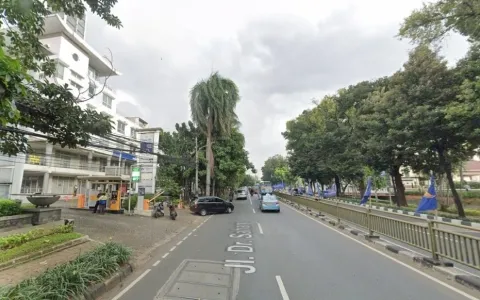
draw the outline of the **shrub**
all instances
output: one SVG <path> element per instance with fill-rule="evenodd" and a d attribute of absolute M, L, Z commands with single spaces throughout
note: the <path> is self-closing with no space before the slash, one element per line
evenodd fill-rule
<path fill-rule="evenodd" d="M 0 238 L 0 250 L 10 249 L 18 246 L 30 241 L 37 239 L 57 233 L 68 233 L 73 232 L 73 225 L 69 225 L 63 225 L 52 228 L 47 228 L 49 229 L 44 228 L 34 229 L 26 233 L 16 234 L 11 235 Z"/>
<path fill-rule="evenodd" d="M 0 299 L 8 299 L 17 300 L 24 299 L 35 300 L 48 299 L 52 300 L 69 299 L 76 299 L 85 292 L 89 286 L 99 282 L 116 272 L 120 266 L 126 264 L 131 255 L 131 250 L 122 245 L 114 243 L 107 243 L 78 257 L 74 260 L 65 264 L 60 265 L 46 271 L 37 277 L 28 279 L 23 281 L 16 286 L 4 288 L 0 290 Z"/>
<path fill-rule="evenodd" d="M 7 216 L 9 216 L 21 214 L 21 210 L 20 203 L 17 202 L 13 200 L 7 199 L 0 199 L 0 217 Z"/>
<path fill-rule="evenodd" d="M 138 201 L 138 199 L 137 195 L 131 195 L 130 204 L 130 209 L 133 210 L 135 209 Z M 128 197 L 122 201 L 122 207 L 124 210 L 128 210 L 128 201 L 129 203 Z"/>

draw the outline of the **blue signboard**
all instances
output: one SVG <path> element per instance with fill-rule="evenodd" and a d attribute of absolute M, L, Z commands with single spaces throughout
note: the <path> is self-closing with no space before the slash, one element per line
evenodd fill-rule
<path fill-rule="evenodd" d="M 115 150 L 112 152 L 112 156 L 115 157 L 120 157 L 121 155 L 121 159 L 124 160 L 137 161 L 137 157 L 134 155 L 129 153 L 121 152 L 117 150 Z"/>
<path fill-rule="evenodd" d="M 140 144 L 140 148 L 142 152 L 151 153 L 153 153 L 153 143 L 149 142 L 141 142 Z"/>

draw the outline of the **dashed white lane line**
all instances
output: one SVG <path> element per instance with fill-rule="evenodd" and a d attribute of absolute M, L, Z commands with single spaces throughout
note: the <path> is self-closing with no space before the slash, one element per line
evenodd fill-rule
<path fill-rule="evenodd" d="M 180 241 L 175 245 L 177 246 L 181 245 L 183 242 L 184 241 Z"/>
<path fill-rule="evenodd" d="M 255 213 L 256 213 L 255 209 L 252 208 L 254 214 Z"/>
<path fill-rule="evenodd" d="M 190 232 L 187 236 L 187 237 L 190 236 L 191 236 L 192 232 Z"/>
<path fill-rule="evenodd" d="M 197 230 L 197 229 L 196 228 L 191 231 L 194 232 Z"/>
<path fill-rule="evenodd" d="M 463 296 L 468 299 L 473 300 L 479 300 L 479 299 L 456 288 L 419 270 L 399 260 L 384 253 L 379 250 L 372 247 L 334 228 L 330 227 L 316 219 L 296 210 L 292 208 L 287 205 L 284 206 L 314 221 L 328 229 L 334 231 L 351 240 L 379 254 L 380 255 L 397 263 L 416 273 L 425 277 L 436 283 L 441 285 L 446 288 Z"/>
<path fill-rule="evenodd" d="M 276 275 L 278 276 L 275 276 L 276 280 L 280 290 L 281 295 L 283 299 L 284 300 L 288 300 L 290 299 L 287 293 L 284 285 L 282 280 L 280 276 Z"/>
<path fill-rule="evenodd" d="M 124 289 L 111 300 L 117 300 L 119 299 L 127 292 L 137 283 L 151 271 L 151 269 L 147 269 L 137 278 L 132 282 Z"/>
<path fill-rule="evenodd" d="M 155 267 L 162 261 L 160 260 L 158 260 L 151 266 Z"/>
<path fill-rule="evenodd" d="M 183 241 L 185 241 L 188 237 L 189 236 L 185 236 L 182 240 Z"/>
<path fill-rule="evenodd" d="M 162 257 L 162 259 L 165 259 L 169 254 L 169 252 L 165 253 Z"/>
<path fill-rule="evenodd" d="M 260 223 L 257 223 L 259 230 L 260 234 L 264 234 L 263 231 L 263 230 Z"/>
<path fill-rule="evenodd" d="M 174 251 L 176 248 L 176 246 L 174 246 L 168 251 L 170 252 Z"/>

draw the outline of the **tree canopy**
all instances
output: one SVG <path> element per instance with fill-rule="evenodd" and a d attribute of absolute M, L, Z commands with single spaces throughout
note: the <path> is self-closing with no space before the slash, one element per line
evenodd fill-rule
<path fill-rule="evenodd" d="M 195 182 L 195 138 L 198 138 L 198 145 L 205 145 L 206 137 L 200 130 L 196 128 L 193 122 L 175 124 L 175 130 L 171 132 L 165 131 L 160 132 L 159 149 L 171 159 L 161 159 L 158 171 L 158 185 L 172 196 L 179 196 L 183 189 L 186 197 L 195 194 L 191 187 Z M 237 129 L 233 127 L 228 138 L 218 139 L 212 144 L 212 149 L 215 160 L 212 192 L 216 195 L 223 195 L 227 189 L 237 187 L 244 184 L 248 177 L 246 174 L 247 170 L 255 171 L 253 164 L 249 161 L 248 152 L 244 149 L 245 145 L 245 139 L 243 134 Z M 205 183 L 207 166 L 205 154 L 205 147 L 199 146 L 199 179 L 200 183 Z M 201 192 L 206 190 L 205 184 L 200 184 Z"/>
<path fill-rule="evenodd" d="M 10 155 L 28 151 L 25 134 L 22 130 L 4 130 L 7 126 L 12 128 L 25 127 L 31 128 L 48 136 L 49 142 L 65 147 L 88 146 L 91 135 L 103 136 L 111 132 L 112 126 L 110 118 L 91 109 L 82 110 L 78 104 L 78 96 L 74 95 L 68 85 L 62 86 L 48 80 L 55 72 L 55 63 L 39 40 L 44 32 L 45 18 L 53 12 L 61 11 L 67 15 L 79 17 L 84 16 L 88 9 L 114 27 L 121 28 L 121 21 L 111 12 L 117 0 L 98 1 L 94 0 L 85 1 L 79 0 L 60 1 L 54 0 L 30 0 L 26 1 L 2 1 L 2 18 L 0 25 L 0 124 L 2 128 L 0 132 L 0 152 Z M 48 79 L 39 80 L 35 75 L 41 73 Z"/>
<path fill-rule="evenodd" d="M 287 122 L 287 129 L 283 134 L 287 142 L 288 166 L 294 176 L 299 176 L 309 181 L 317 181 L 324 184 L 335 181 L 337 185 L 337 192 L 343 192 L 341 188 L 350 183 L 356 186 L 363 192 L 366 178 L 372 176 L 376 187 L 385 186 L 386 180 L 379 174 L 390 174 L 393 179 L 397 205 L 407 205 L 402 178 L 402 168 L 408 168 L 418 173 L 428 175 L 431 171 L 438 177 L 445 176 L 452 192 L 459 216 L 465 217 L 463 206 L 454 184 L 452 175 L 456 167 L 476 154 L 480 146 L 480 70 L 479 19 L 480 5 L 478 1 L 446 0 L 428 4 L 408 17 L 400 30 L 400 35 L 411 39 L 418 44 L 410 53 L 408 59 L 400 70 L 389 76 L 373 80 L 361 82 L 339 90 L 335 94 L 325 96 L 314 108 L 306 110 L 295 119 Z M 448 67 L 446 60 L 439 55 L 436 45 L 428 45 L 442 38 L 448 31 L 455 31 L 470 38 L 471 46 L 468 54 L 453 67 Z"/>

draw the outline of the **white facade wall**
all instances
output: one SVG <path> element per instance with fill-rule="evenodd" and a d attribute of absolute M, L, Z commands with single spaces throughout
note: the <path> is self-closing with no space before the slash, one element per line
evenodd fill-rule
<path fill-rule="evenodd" d="M 135 162 L 122 160 L 120 166 L 118 157 L 112 156 L 112 150 L 93 147 L 74 149 L 64 149 L 47 143 L 42 139 L 33 137 L 28 141 L 34 152 L 16 157 L 0 156 L 0 197 L 8 197 L 25 200 L 27 195 L 37 192 L 72 195 L 75 186 L 79 185 L 78 176 L 99 176 L 112 175 L 112 171 L 126 180 L 130 179 L 130 167 Z M 90 108 L 110 115 L 115 127 L 111 133 L 118 138 L 118 142 L 100 138 L 94 138 L 93 144 L 122 149 L 128 154 L 130 147 L 121 144 L 130 144 L 140 148 L 140 140 L 136 130 L 144 127 L 145 125 L 127 118 L 116 113 L 116 93 L 112 88 L 102 82 L 108 74 L 115 76 L 119 74 L 116 70 L 106 71 L 110 67 L 101 56 L 88 46 L 82 38 L 74 33 L 66 24 L 67 17 L 59 15 L 53 15 L 47 19 L 45 36 L 40 40 L 51 53 L 51 58 L 57 60 L 57 73 L 52 77 L 47 79 L 62 85 L 68 84 L 74 95 L 78 95 L 80 99 L 91 99 L 79 104 L 84 108 Z M 93 83 L 96 88 L 88 90 Z M 35 76 L 43 77 L 42 73 Z M 123 125 L 119 126 L 119 120 Z"/>

